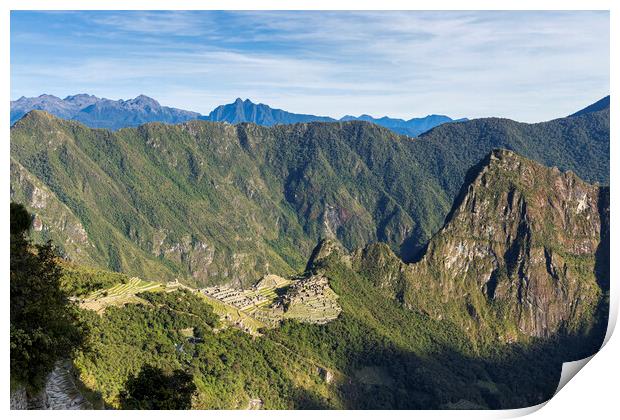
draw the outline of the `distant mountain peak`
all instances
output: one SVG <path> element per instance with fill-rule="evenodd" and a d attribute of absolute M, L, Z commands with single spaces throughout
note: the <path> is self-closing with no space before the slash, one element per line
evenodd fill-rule
<path fill-rule="evenodd" d="M 32 98 L 21 98 L 17 101 L 11 101 L 11 125 L 32 110 L 41 110 L 60 118 L 79 121 L 92 128 L 102 128 L 115 129 L 136 126 L 149 122 L 179 123 L 199 118 L 200 114 L 193 112 L 167 107 L 163 107 L 154 99 L 142 94 L 133 99 L 123 100 L 114 100 L 102 98 L 84 93 L 70 95 L 62 99 L 52 95 L 45 94 Z"/>
<path fill-rule="evenodd" d="M 56 99 L 60 100 L 60 98 L 56 96 L 49 94 L 42 94 L 37 97 L 39 98 L 45 98 Z"/>
<path fill-rule="evenodd" d="M 157 107 L 161 106 L 158 101 L 150 97 L 143 94 L 139 94 L 136 98 L 128 100 L 127 102 L 128 102 L 145 106 Z"/>
<path fill-rule="evenodd" d="M 194 119 L 201 119 L 215 122 L 219 121 L 234 124 L 246 122 L 267 126 L 282 124 L 307 123 L 312 122 L 363 121 L 383 126 L 397 133 L 415 137 L 441 124 L 456 121 L 444 115 L 431 114 L 426 117 L 407 120 L 391 118 L 387 116 L 375 118 L 368 114 L 362 114 L 358 117 L 347 115 L 338 120 L 327 116 L 293 113 L 261 103 L 255 103 L 251 99 L 238 97 L 231 103 L 218 106 L 207 116 L 202 116 L 198 113 L 162 106 L 157 100 L 144 94 L 139 95 L 132 99 L 111 100 L 84 93 L 78 93 L 61 99 L 53 95 L 45 94 L 32 98 L 22 97 L 15 101 L 11 101 L 11 125 L 29 111 L 35 109 L 43 110 L 60 118 L 77 120 L 93 128 L 116 128 L 136 126 L 146 122 L 178 123 Z"/>
<path fill-rule="evenodd" d="M 84 93 L 80 93 L 80 94 L 66 96 L 63 100 L 67 101 L 68 100 L 83 99 L 87 98 L 92 99 L 100 99 L 96 97 L 96 96 Z"/>
<path fill-rule="evenodd" d="M 245 122 L 253 123 L 258 125 L 271 126 L 278 124 L 288 124 L 317 121 L 326 122 L 335 122 L 335 119 L 328 117 L 322 117 L 313 115 L 299 114 L 291 113 L 280 109 L 272 108 L 267 105 L 260 103 L 256 104 L 249 99 L 236 98 L 234 102 L 216 107 L 209 115 L 201 118 L 205 120 L 218 122 L 227 122 L 233 124 Z"/>

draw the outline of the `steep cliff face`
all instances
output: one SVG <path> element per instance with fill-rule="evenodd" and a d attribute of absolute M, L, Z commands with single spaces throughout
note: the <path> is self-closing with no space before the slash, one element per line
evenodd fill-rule
<path fill-rule="evenodd" d="M 604 267 L 610 265 L 601 240 L 608 228 L 608 203 L 605 189 L 584 182 L 571 172 L 563 173 L 555 168 L 547 168 L 506 150 L 495 150 L 469 173 L 469 181 L 463 188 L 443 228 L 433 237 L 423 258 L 416 264 L 405 265 L 384 245 L 372 245 L 354 254 L 354 266 L 411 309 L 421 311 L 436 319 L 450 319 L 462 325 L 471 335 L 496 338 L 506 342 L 514 341 L 523 336 L 548 337 L 556 333 L 582 333 L 593 325 L 596 308 L 605 288 Z"/>
<path fill-rule="evenodd" d="M 35 241 L 43 243 L 48 240 L 52 240 L 61 254 L 65 256 L 70 255 L 86 264 L 94 264 L 95 260 L 91 257 L 93 247 L 89 240 L 83 225 L 67 206 L 63 204 L 45 184 L 40 181 L 19 163 L 11 158 L 10 165 L 11 180 L 12 182 L 10 192 L 11 200 L 21 203 L 33 210 L 35 216 L 32 224 L 33 228 L 31 234 Z"/>

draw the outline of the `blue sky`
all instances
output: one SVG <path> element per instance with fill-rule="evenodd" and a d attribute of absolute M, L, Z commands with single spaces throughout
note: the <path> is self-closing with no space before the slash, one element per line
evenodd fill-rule
<path fill-rule="evenodd" d="M 112 11 L 46 12 L 12 11 L 11 16 L 11 99 L 47 93 L 62 97 L 82 92 L 113 99 L 126 99 L 142 93 L 155 98 L 165 105 L 207 113 L 216 106 L 241 97 L 291 111 L 338 117 L 348 114 L 409 118 L 435 113 L 458 117 L 497 116 L 532 122 L 566 115 L 609 94 L 609 12 L 354 12 L 286 11 L 225 12 L 203 11 Z"/>

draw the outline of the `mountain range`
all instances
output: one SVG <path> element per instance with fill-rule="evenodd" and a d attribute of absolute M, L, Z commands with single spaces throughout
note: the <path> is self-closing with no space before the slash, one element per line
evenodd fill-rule
<path fill-rule="evenodd" d="M 388 128 L 398 133 L 414 137 L 434 127 L 447 122 L 462 121 L 467 119 L 453 120 L 445 115 L 429 115 L 425 117 L 405 120 L 386 117 L 376 118 L 366 115 L 356 117 L 348 115 L 338 120 L 328 117 L 292 113 L 263 104 L 255 104 L 248 99 L 244 100 L 237 98 L 233 103 L 216 107 L 207 117 L 199 113 L 161 106 L 157 101 L 144 95 L 128 100 L 120 100 L 116 101 L 85 94 L 78 94 L 61 99 L 52 95 L 43 95 L 31 98 L 22 97 L 15 101 L 11 101 L 11 125 L 30 110 L 42 110 L 61 118 L 79 121 L 92 128 L 101 128 L 116 129 L 136 126 L 149 122 L 178 123 L 196 119 L 235 124 L 243 122 L 250 122 L 258 125 L 271 126 L 278 124 L 290 124 L 302 122 L 329 122 L 358 120 L 371 122 Z"/>
<path fill-rule="evenodd" d="M 36 242 L 51 240 L 63 258 L 59 269 L 46 262 L 52 276 L 63 272 L 61 286 L 79 307 L 79 320 L 85 343 L 49 373 L 40 394 L 17 387 L 11 405 L 63 408 L 73 405 L 119 408 L 351 408 L 446 409 L 519 408 L 542 403 L 555 393 L 563 362 L 591 356 L 599 347 L 605 334 L 609 301 L 609 107 L 603 102 L 564 118 L 531 125 L 494 117 L 439 125 L 413 139 L 368 121 L 310 122 L 264 125 L 191 120 L 173 125 L 155 122 L 115 131 L 97 129 L 38 110 L 30 111 L 11 126 L 11 200 L 22 203 L 32 213 L 30 235 Z M 40 268 L 20 267 L 12 258 L 12 306 L 25 302 L 13 298 L 32 295 L 38 311 L 46 301 L 18 282 L 32 283 Z M 20 360 L 37 355 L 27 332 L 13 330 L 11 344 L 28 350 Z M 58 383 L 70 378 L 68 389 L 58 393 Z M 25 243 L 12 235 L 12 252 Z M 268 119 L 269 113 L 251 113 L 244 117 Z"/>
<path fill-rule="evenodd" d="M 52 239 L 69 259 L 149 278 L 154 276 L 164 279 L 185 278 L 197 285 L 225 283 L 247 285 L 266 273 L 293 274 L 303 267 L 307 256 L 320 237 L 335 237 L 351 250 L 373 241 L 385 242 L 406 261 L 415 260 L 445 219 L 469 169 L 495 148 L 509 149 L 544 164 L 576 172 L 584 181 L 609 183 L 609 109 L 532 125 L 494 118 L 440 125 L 414 140 L 363 120 L 333 123 L 312 122 L 268 127 L 245 123 L 235 125 L 195 120 L 176 125 L 153 123 L 113 132 L 98 130 L 39 111 L 31 111 L 11 128 L 11 197 L 36 214 L 35 234 L 43 239 Z"/>
<path fill-rule="evenodd" d="M 545 402 L 555 392 L 563 361 L 580 359 L 595 352 L 602 341 L 606 324 L 605 308 L 609 290 L 609 189 L 584 182 L 573 173 L 546 167 L 508 150 L 495 149 L 471 168 L 447 219 L 418 263 L 405 263 L 385 244 L 375 242 L 349 252 L 335 239 L 319 240 L 302 272 L 293 277 L 293 285 L 278 288 L 282 301 L 245 312 L 250 314 L 239 323 L 246 333 L 232 329 L 210 330 L 214 320 L 199 292 L 169 290 L 128 297 L 122 307 L 108 307 L 100 315 L 86 310 L 85 318 L 92 329 L 93 345 L 74 360 L 81 377 L 113 407 L 128 408 L 123 395 L 133 382 L 126 372 L 144 364 L 187 364 L 199 389 L 193 408 L 355 408 L 446 409 L 521 408 Z M 337 305 L 338 313 L 327 322 L 314 322 L 307 311 L 273 326 L 263 326 L 250 338 L 252 322 L 262 325 L 256 314 L 285 307 L 285 313 L 299 311 L 290 301 L 297 298 L 299 306 L 313 304 L 318 313 L 327 305 Z M 329 290 L 329 294 L 301 286 L 319 281 Z M 228 295 L 236 293 L 234 289 L 217 289 Z M 177 331 L 194 331 L 189 339 Z M 268 280 L 257 282 L 254 293 Z M 181 341 L 184 351 L 175 351 Z"/>
<path fill-rule="evenodd" d="M 78 121 L 90 127 L 114 129 L 137 126 L 144 123 L 157 121 L 167 123 L 177 123 L 199 118 L 200 114 L 193 112 L 162 106 L 154 99 L 141 95 L 133 99 L 116 101 L 85 94 L 78 94 L 61 99 L 52 95 L 42 95 L 38 97 L 30 98 L 22 97 L 15 101 L 11 101 L 11 125 L 28 112 L 32 110 L 42 110 L 59 117 Z"/>
<path fill-rule="evenodd" d="M 291 113 L 280 109 L 275 109 L 263 104 L 255 104 L 248 99 L 244 100 L 237 98 L 234 103 L 217 107 L 207 116 L 199 118 L 204 120 L 226 122 L 233 124 L 244 122 L 251 122 L 259 125 L 272 126 L 278 124 L 290 124 L 308 122 L 326 122 L 367 121 L 388 128 L 398 133 L 415 137 L 432 128 L 448 122 L 457 122 L 466 121 L 466 118 L 455 120 L 443 115 L 430 115 L 420 118 L 413 118 L 409 120 L 397 119 L 387 117 L 375 118 L 365 114 L 358 117 L 347 115 L 338 120 L 330 117 Z"/>

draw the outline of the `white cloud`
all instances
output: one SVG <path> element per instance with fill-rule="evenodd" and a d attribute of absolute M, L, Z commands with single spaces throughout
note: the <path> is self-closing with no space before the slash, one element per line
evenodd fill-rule
<path fill-rule="evenodd" d="M 236 12 L 217 17 L 210 13 L 177 12 L 169 14 L 142 12 L 133 15 L 121 12 L 93 18 L 92 22 L 106 29 L 86 38 L 81 50 L 87 45 L 100 46 L 95 52 L 49 60 L 38 65 L 13 65 L 12 76 L 15 95 L 22 96 L 25 86 L 48 91 L 52 89 L 93 92 L 99 91 L 126 97 L 139 93 L 150 94 L 166 104 L 207 113 L 215 106 L 241 96 L 292 111 L 336 116 L 365 113 L 407 118 L 433 113 L 443 113 L 455 117 L 502 116 L 528 121 L 542 120 L 567 114 L 609 92 L 609 14 L 599 12 L 345 12 L 266 12 Z"/>

